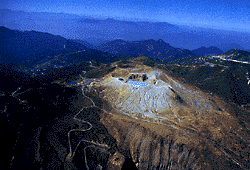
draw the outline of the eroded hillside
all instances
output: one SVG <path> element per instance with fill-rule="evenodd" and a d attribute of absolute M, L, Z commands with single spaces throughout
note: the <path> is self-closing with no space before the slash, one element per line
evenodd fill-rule
<path fill-rule="evenodd" d="M 2 94 L 4 98 L 1 103 L 1 112 L 6 130 L 11 126 L 11 132 L 16 133 L 19 142 L 14 142 L 14 147 L 10 146 L 11 151 L 5 154 L 11 159 L 11 168 L 24 168 L 28 165 L 33 168 L 56 169 L 146 169 L 249 169 L 250 138 L 248 121 L 242 121 L 236 116 L 240 113 L 249 114 L 249 111 L 239 106 L 233 105 L 214 94 L 210 94 L 179 78 L 172 72 L 167 72 L 165 67 L 161 69 L 159 64 L 154 65 L 147 61 L 152 67 L 144 65 L 140 58 L 124 61 L 118 61 L 108 65 L 90 70 L 75 77 L 75 82 L 69 83 L 61 81 L 57 84 L 45 85 L 38 87 L 31 87 L 19 90 L 11 95 Z M 28 148 L 31 152 L 26 152 Z"/>
<path fill-rule="evenodd" d="M 210 150 L 209 158 L 215 157 L 219 164 L 229 164 L 225 161 L 230 159 L 238 164 L 236 160 L 243 157 L 242 153 L 247 153 L 250 146 L 239 145 L 238 140 L 248 136 L 242 129 L 238 121 L 230 112 L 227 108 L 225 103 L 220 100 L 216 97 L 203 92 L 197 88 L 182 83 L 175 80 L 162 71 L 148 67 L 144 65 L 137 65 L 132 68 L 118 68 L 100 80 L 90 85 L 98 92 L 98 96 L 102 98 L 107 104 L 102 107 L 109 113 L 108 120 L 103 121 L 116 139 L 120 147 L 126 150 L 128 146 L 133 160 L 139 169 L 153 169 L 158 167 L 159 165 L 166 168 L 170 167 L 174 169 L 197 168 L 203 168 L 210 165 L 212 160 L 206 159 Z M 165 162 L 162 159 L 166 156 L 160 155 L 160 152 L 165 146 L 157 142 L 166 140 L 167 137 L 177 148 L 173 151 L 176 155 L 171 158 L 171 151 L 169 160 Z M 199 155 L 192 164 L 188 164 L 183 157 L 185 153 L 181 151 L 179 147 L 196 150 L 196 155 Z M 133 135 L 127 134 L 128 128 L 134 126 Z M 247 164 L 249 156 L 245 155 L 245 160 L 240 163 Z M 110 123 L 113 118 L 116 122 L 113 127 Z M 205 147 L 209 151 L 202 153 Z M 200 162 L 206 162 L 205 164 Z"/>

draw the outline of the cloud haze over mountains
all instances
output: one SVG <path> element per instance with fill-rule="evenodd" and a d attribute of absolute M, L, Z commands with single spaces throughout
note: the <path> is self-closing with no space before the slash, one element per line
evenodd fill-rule
<path fill-rule="evenodd" d="M 152 39 L 156 40 L 161 39 L 174 47 L 193 50 L 202 46 L 208 47 L 211 46 L 223 46 L 223 52 L 232 49 L 232 44 L 238 47 L 242 47 L 244 49 L 250 49 L 250 33 L 204 28 L 183 26 L 179 26 L 163 22 L 151 22 L 143 21 L 137 22 L 116 20 L 111 18 L 105 19 L 99 19 L 85 16 L 80 16 L 72 14 L 58 13 L 34 12 L 13 11 L 4 9 L 0 9 L 0 25 L 11 29 L 26 30 L 31 30 L 51 33 L 55 35 L 60 35 L 68 39 L 77 39 L 84 40 L 95 45 L 99 45 L 109 40 L 120 39 L 132 41 L 147 39 Z"/>

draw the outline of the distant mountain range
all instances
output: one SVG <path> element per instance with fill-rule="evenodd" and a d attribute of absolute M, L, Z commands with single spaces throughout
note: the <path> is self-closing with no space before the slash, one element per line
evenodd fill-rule
<path fill-rule="evenodd" d="M 201 56 L 215 55 L 218 55 L 223 54 L 223 51 L 218 48 L 219 47 L 212 46 L 207 48 L 202 46 L 203 47 L 201 47 L 197 49 L 191 51 L 196 55 Z"/>
<path fill-rule="evenodd" d="M 118 39 L 122 39 L 128 41 L 135 41 L 145 39 L 152 39 L 156 40 L 161 39 L 166 42 L 170 43 L 174 47 L 192 50 L 196 49 L 202 46 L 208 47 L 215 46 L 219 48 L 224 52 L 228 51 L 228 50 L 237 48 L 241 50 L 250 49 L 250 33 L 222 30 L 207 28 L 181 26 L 172 24 L 165 22 L 148 22 L 144 21 L 138 22 L 116 20 L 111 18 L 101 19 L 85 16 L 80 16 L 71 14 L 59 13 L 35 12 L 14 11 L 6 9 L 0 9 L 0 26 L 4 26 L 8 28 L 22 30 L 32 30 L 42 32 L 47 32 L 51 34 L 63 36 L 68 39 L 77 39 L 85 41 L 97 46 L 107 41 Z"/>
<path fill-rule="evenodd" d="M 1 60 L 7 62 L 7 63 L 11 61 L 16 60 L 19 58 L 22 59 L 22 57 L 28 58 L 30 55 L 33 60 L 38 59 L 38 60 L 47 55 L 53 55 L 67 52 L 68 51 L 87 50 L 88 48 L 81 43 L 75 41 L 69 40 L 60 36 L 47 33 L 40 32 L 34 31 L 26 31 L 12 30 L 1 26 L 0 28 L 1 42 L 0 40 L 1 49 L 0 47 Z"/>
<path fill-rule="evenodd" d="M 154 58 L 152 59 L 159 58 L 163 60 L 173 60 L 179 57 L 184 56 L 190 56 L 195 54 L 188 50 L 177 48 L 170 46 L 170 44 L 166 43 L 161 39 L 157 40 L 158 41 L 151 39 L 147 40 L 135 41 L 126 41 L 119 39 L 111 41 L 110 41 L 101 45 L 97 47 L 98 50 L 109 53 L 115 55 L 120 54 L 118 55 L 133 56 L 148 56 Z"/>
<path fill-rule="evenodd" d="M 110 54 L 93 49 L 87 48 L 89 47 L 93 48 L 94 46 L 84 41 L 80 40 L 70 40 L 59 36 L 41 32 L 33 31 L 26 31 L 12 30 L 5 27 L 0 27 L 0 63 L 16 64 L 16 69 L 23 65 L 21 70 L 27 73 L 32 74 L 36 69 L 39 73 L 52 72 L 58 68 L 65 67 L 69 67 L 75 65 L 84 64 L 88 61 L 94 60 L 108 63 L 116 60 L 116 57 Z M 65 70 L 64 74 L 67 75 L 65 72 L 70 72 Z"/>
<path fill-rule="evenodd" d="M 87 47 L 78 42 L 71 40 L 69 40 L 61 36 L 51 34 L 42 32 L 32 31 L 26 31 L 12 30 L 5 27 L 0 27 L 0 32 L 3 37 L 2 41 L 7 45 L 7 49 L 5 49 L 1 48 L 1 51 L 5 51 L 14 52 L 21 54 L 25 53 L 26 54 L 31 54 L 39 52 L 51 51 L 58 52 L 56 51 L 71 50 L 79 50 L 88 49 Z"/>
<path fill-rule="evenodd" d="M 223 51 L 214 46 L 208 47 L 202 47 L 192 50 L 176 48 L 165 42 L 161 39 L 157 40 L 152 39 L 136 41 L 127 41 L 120 39 L 109 41 L 98 46 L 97 47 L 83 40 L 73 39 L 69 39 L 56 35 L 34 31 L 26 31 L 12 30 L 5 27 L 0 27 L 0 34 L 2 35 L 0 41 L 1 49 L 0 47 L 1 62 L 10 63 L 14 63 L 20 65 L 28 65 L 38 69 L 38 68 L 45 69 L 58 68 L 80 63 L 86 61 L 94 60 L 104 62 L 111 62 L 117 60 L 122 57 L 130 57 L 145 56 L 150 57 L 156 61 L 155 59 L 161 62 L 171 62 L 175 61 L 180 62 L 180 61 L 185 62 L 185 60 L 192 60 L 200 56 L 219 55 L 223 54 Z M 242 53 L 235 59 L 247 62 L 249 57 Z"/>
<path fill-rule="evenodd" d="M 164 42 L 162 39 L 156 40 L 158 41 L 151 39 L 147 40 L 135 41 L 126 41 L 119 39 L 111 41 L 110 41 L 101 45 L 95 48 L 103 52 L 107 52 L 114 55 L 119 54 L 119 55 L 132 56 L 148 56 L 154 58 L 152 59 L 158 58 L 163 60 L 161 61 L 171 60 L 175 60 L 178 58 L 186 56 L 190 58 L 191 57 L 207 56 L 212 55 L 216 55 L 223 54 L 223 51 L 218 48 L 214 46 L 208 47 L 209 48 L 203 47 L 201 47 L 192 51 L 187 49 L 182 49 L 173 47 L 168 43 Z"/>

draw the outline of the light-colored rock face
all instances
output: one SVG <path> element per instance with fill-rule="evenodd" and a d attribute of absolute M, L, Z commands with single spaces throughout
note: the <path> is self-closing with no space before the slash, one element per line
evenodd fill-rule
<path fill-rule="evenodd" d="M 209 110 L 219 114 L 222 112 L 215 102 L 213 102 L 200 91 L 194 91 L 189 87 L 177 82 L 164 73 L 159 70 L 144 67 L 146 68 L 140 69 L 136 68 L 132 69 L 118 69 L 103 78 L 99 85 L 105 88 L 104 93 L 104 98 L 111 103 L 114 108 L 118 111 L 137 119 L 137 118 L 144 119 L 147 121 L 165 124 L 171 121 L 175 124 L 185 121 L 186 118 L 191 116 L 184 112 L 190 111 L 197 112 L 195 113 L 205 115 L 204 110 Z"/>
<path fill-rule="evenodd" d="M 134 162 L 138 162 L 139 169 L 145 169 L 143 164 L 140 164 L 140 160 L 148 161 L 155 166 L 161 165 L 167 167 L 167 162 L 161 164 L 162 154 L 159 159 L 157 157 L 158 151 L 164 153 L 165 144 L 160 144 L 158 148 L 157 141 L 164 141 L 168 135 L 173 146 L 185 145 L 185 148 L 198 148 L 198 150 L 204 147 L 204 143 L 212 152 L 218 156 L 224 156 L 231 161 L 231 156 L 224 150 L 227 149 L 233 152 L 240 157 L 244 157 L 244 159 L 249 159 L 246 153 L 250 151 L 248 144 L 238 142 L 244 139 L 249 140 L 249 135 L 243 131 L 237 119 L 229 114 L 222 101 L 215 97 L 205 93 L 196 88 L 192 87 L 172 78 L 160 70 L 155 69 L 143 65 L 139 65 L 133 68 L 118 68 L 101 79 L 92 82 L 88 87 L 97 92 L 98 96 L 104 101 L 103 105 L 103 109 L 107 115 L 103 114 L 101 121 L 117 141 L 118 146 L 125 150 L 129 148 Z M 152 154 L 152 160 L 147 157 Z M 174 160 L 180 158 L 170 158 Z M 149 149 L 155 146 L 155 149 Z"/>

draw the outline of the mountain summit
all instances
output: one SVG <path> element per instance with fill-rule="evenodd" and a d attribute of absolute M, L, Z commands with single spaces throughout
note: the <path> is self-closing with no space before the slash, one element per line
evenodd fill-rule
<path fill-rule="evenodd" d="M 207 48 L 203 46 L 199 48 L 191 51 L 193 52 L 193 53 L 199 56 L 214 55 L 218 55 L 223 54 L 223 51 L 218 48 L 219 47 L 212 46 Z"/>
<path fill-rule="evenodd" d="M 183 56 L 189 56 L 194 54 L 190 51 L 172 47 L 171 45 L 165 42 L 161 39 L 157 40 L 157 41 L 152 39 L 137 41 L 126 41 L 119 39 L 115 39 L 117 40 L 110 41 L 101 45 L 96 48 L 101 51 L 106 52 L 113 54 L 116 54 L 128 56 L 148 56 L 154 58 L 159 58 L 165 60 L 170 60 Z"/>

